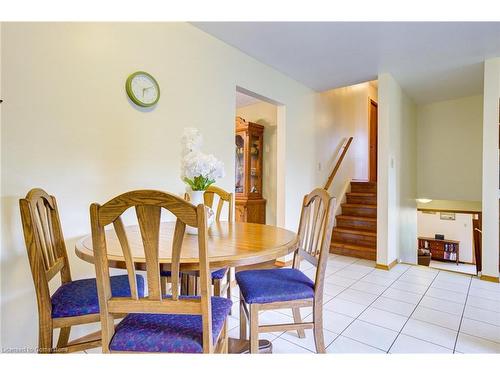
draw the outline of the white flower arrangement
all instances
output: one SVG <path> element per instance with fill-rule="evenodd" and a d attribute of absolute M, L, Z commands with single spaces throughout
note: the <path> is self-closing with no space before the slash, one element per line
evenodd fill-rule
<path fill-rule="evenodd" d="M 182 142 L 181 179 L 190 186 L 193 191 L 204 191 L 219 178 L 224 177 L 224 164 L 211 154 L 204 154 L 200 149 L 202 145 L 202 137 L 198 129 L 194 128 L 186 128 L 182 137 Z"/>

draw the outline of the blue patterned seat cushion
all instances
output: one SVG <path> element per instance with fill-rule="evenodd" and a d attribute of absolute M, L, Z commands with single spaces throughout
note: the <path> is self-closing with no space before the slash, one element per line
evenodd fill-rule
<path fill-rule="evenodd" d="M 236 279 L 245 302 L 250 304 L 255 303 L 268 303 L 280 301 L 287 301 L 310 298 L 314 298 L 314 283 L 298 269 L 282 268 L 280 269 L 246 270 L 236 273 Z"/>
<path fill-rule="evenodd" d="M 227 269 L 228 268 L 224 268 L 212 272 L 211 277 L 212 275 L 212 279 L 223 279 L 226 273 Z M 161 276 L 165 277 L 169 277 L 171 276 L 171 272 L 169 271 L 161 271 Z"/>
<path fill-rule="evenodd" d="M 126 316 L 117 326 L 113 337 L 110 343 L 110 350 L 117 351 L 152 352 L 181 353 L 199 353 L 203 352 L 202 337 L 202 319 L 201 315 L 155 314 L 138 314 L 134 313 Z M 223 327 L 232 305 L 232 300 L 220 297 L 212 297 L 212 332 L 214 344 Z"/>
<path fill-rule="evenodd" d="M 62 285 L 58 288 L 51 298 L 52 306 L 52 318 L 68 317 L 99 313 L 99 307 L 96 280 L 95 278 L 72 281 Z M 127 275 L 110 276 L 111 289 L 113 297 L 129 297 L 131 294 Z M 140 275 L 136 275 L 137 279 L 137 286 L 139 297 L 144 297 L 144 278 Z"/>

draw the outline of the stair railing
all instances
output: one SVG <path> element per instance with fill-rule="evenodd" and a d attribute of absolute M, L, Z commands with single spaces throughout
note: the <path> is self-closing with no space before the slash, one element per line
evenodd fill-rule
<path fill-rule="evenodd" d="M 344 144 L 341 148 L 341 152 L 333 169 L 327 180 L 326 184 L 324 185 L 324 189 L 327 190 L 329 189 L 337 172 L 338 171 L 345 156 L 353 139 L 353 137 L 349 137 L 344 143 Z"/>

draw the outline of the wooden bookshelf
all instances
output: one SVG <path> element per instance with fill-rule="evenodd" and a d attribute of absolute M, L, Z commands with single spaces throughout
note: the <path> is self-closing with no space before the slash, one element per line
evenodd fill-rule
<path fill-rule="evenodd" d="M 418 237 L 418 245 L 419 249 L 425 249 L 430 251 L 432 255 L 432 260 L 447 261 L 456 262 L 457 266 L 459 263 L 459 246 L 460 242 L 453 240 L 439 240 L 434 238 L 428 237 Z"/>

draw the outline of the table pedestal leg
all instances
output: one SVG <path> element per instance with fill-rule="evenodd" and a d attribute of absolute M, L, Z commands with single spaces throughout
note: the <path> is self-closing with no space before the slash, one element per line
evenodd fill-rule
<path fill-rule="evenodd" d="M 180 283 L 181 287 L 181 292 L 180 290 L 181 295 L 199 295 L 198 290 L 198 278 L 197 276 L 186 273 L 181 273 Z"/>

